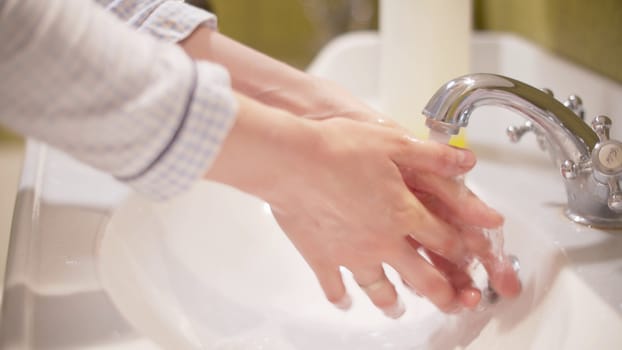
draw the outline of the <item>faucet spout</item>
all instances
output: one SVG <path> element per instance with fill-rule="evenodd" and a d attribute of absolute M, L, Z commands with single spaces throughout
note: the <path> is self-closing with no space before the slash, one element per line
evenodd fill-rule
<path fill-rule="evenodd" d="M 519 81 L 503 76 L 492 74 L 473 74 L 460 77 L 447 83 L 438 90 L 430 100 L 422 113 L 427 117 L 426 124 L 430 129 L 449 134 L 457 134 L 460 128 L 468 125 L 470 115 L 477 107 L 485 105 L 493 105 L 507 108 L 523 115 L 529 119 L 545 133 L 551 145 L 552 156 L 558 165 L 567 160 L 578 162 L 589 157 L 599 140 L 598 135 L 574 113 L 554 98 L 545 92 Z"/>
<path fill-rule="evenodd" d="M 536 128 L 538 136 L 542 136 L 553 159 L 561 171 L 566 190 L 568 202 L 565 213 L 572 221 L 583 224 L 609 228 L 622 228 L 622 142 L 610 139 L 609 134 L 611 120 L 605 116 L 598 116 L 592 123 L 593 129 L 571 110 L 555 99 L 552 95 L 516 80 L 499 75 L 489 74 L 471 74 L 452 80 L 440 88 L 427 104 L 423 112 L 427 117 L 426 124 L 431 130 L 448 134 L 457 134 L 461 127 L 466 127 L 473 111 L 479 106 L 492 105 L 503 107 L 517 112 L 530 120 L 530 124 Z"/>

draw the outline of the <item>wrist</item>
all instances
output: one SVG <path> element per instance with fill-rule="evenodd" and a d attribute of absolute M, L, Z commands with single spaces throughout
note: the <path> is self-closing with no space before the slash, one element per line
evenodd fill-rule
<path fill-rule="evenodd" d="M 256 196 L 271 203 L 275 203 L 283 194 L 283 189 L 291 187 L 307 170 L 321 141 L 321 135 L 317 123 L 300 118 L 295 118 L 287 112 L 264 105 L 246 97 L 238 95 L 239 111 L 234 125 L 224 142 L 218 155 L 205 177 L 234 187 L 242 191 Z"/>

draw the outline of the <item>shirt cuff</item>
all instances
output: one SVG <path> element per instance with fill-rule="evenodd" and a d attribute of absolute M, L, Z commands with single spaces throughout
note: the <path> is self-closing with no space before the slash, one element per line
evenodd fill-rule
<path fill-rule="evenodd" d="M 139 173 L 131 177 L 119 178 L 139 192 L 158 200 L 168 199 L 187 190 L 196 182 L 203 177 L 217 155 L 222 144 L 234 122 L 237 111 L 237 104 L 230 88 L 229 76 L 224 69 L 208 62 L 197 62 L 194 86 L 194 92 L 188 101 L 186 112 L 180 121 L 176 130 L 168 143 L 151 164 Z"/>
<path fill-rule="evenodd" d="M 142 23 L 137 30 L 148 34 L 159 39 L 171 42 L 179 42 L 187 37 L 200 25 L 206 25 L 213 30 L 217 30 L 217 18 L 213 14 L 193 6 L 180 1 L 166 1 L 159 5 Z"/>

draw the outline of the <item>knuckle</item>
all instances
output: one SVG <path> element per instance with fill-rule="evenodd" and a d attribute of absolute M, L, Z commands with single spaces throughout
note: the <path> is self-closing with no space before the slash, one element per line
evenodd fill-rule
<path fill-rule="evenodd" d="M 454 168 L 457 164 L 457 158 L 456 151 L 448 147 L 439 147 L 437 150 L 437 160 L 439 168 L 443 170 L 449 170 Z"/>
<path fill-rule="evenodd" d="M 413 155 L 413 139 L 405 134 L 399 133 L 395 133 L 392 138 L 392 143 L 393 153 L 400 158 L 408 157 Z"/>
<path fill-rule="evenodd" d="M 406 136 L 401 134 L 396 134 L 394 138 L 395 146 L 396 146 L 398 150 L 404 151 L 408 150 L 411 146 L 412 145 L 412 141 Z"/>

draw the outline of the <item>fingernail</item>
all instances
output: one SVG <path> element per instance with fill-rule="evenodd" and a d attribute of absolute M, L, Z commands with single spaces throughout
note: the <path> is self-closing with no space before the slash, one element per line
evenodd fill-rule
<path fill-rule="evenodd" d="M 352 300 L 349 294 L 345 294 L 338 302 L 332 304 L 337 308 L 342 310 L 345 311 L 349 310 L 352 304 Z"/>
<path fill-rule="evenodd" d="M 403 315 L 405 312 L 405 306 L 402 301 L 402 300 L 398 298 L 397 302 L 393 305 L 389 307 L 381 309 L 385 315 L 386 316 L 390 318 L 396 319 Z"/>
<path fill-rule="evenodd" d="M 459 160 L 461 167 L 466 168 L 470 168 L 474 166 L 476 162 L 476 158 L 474 154 L 470 151 L 466 150 L 460 150 L 458 154 Z"/>

